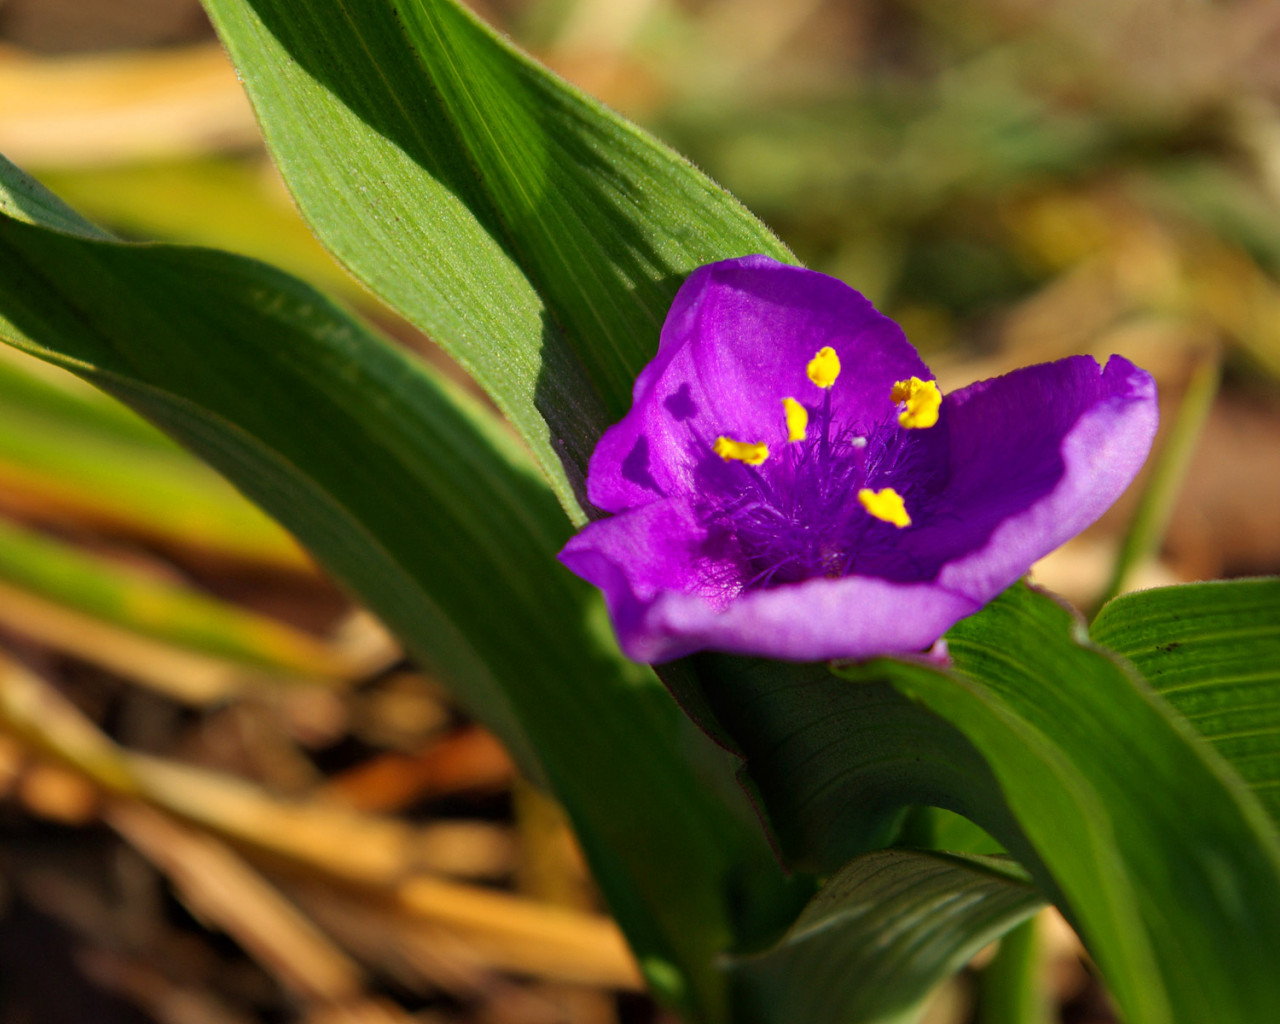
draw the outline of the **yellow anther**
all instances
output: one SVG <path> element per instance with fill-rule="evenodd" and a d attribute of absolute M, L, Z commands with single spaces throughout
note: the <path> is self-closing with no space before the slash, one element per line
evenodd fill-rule
<path fill-rule="evenodd" d="M 807 375 L 814 384 L 821 388 L 830 388 L 839 376 L 841 368 L 839 357 L 833 348 L 824 345 L 807 365 Z"/>
<path fill-rule="evenodd" d="M 767 444 L 759 443 L 740 442 L 721 435 L 714 444 L 713 449 L 716 454 L 726 461 L 740 461 L 751 466 L 757 466 L 763 463 L 769 454 Z"/>
<path fill-rule="evenodd" d="M 932 427 L 937 423 L 942 396 L 935 381 L 924 381 L 915 377 L 905 380 L 896 382 L 891 391 L 890 400 L 895 403 L 905 403 L 905 407 L 899 412 L 899 422 L 902 427 L 912 429 L 920 429 Z"/>
<path fill-rule="evenodd" d="M 902 498 L 893 488 L 884 488 L 877 492 L 867 488 L 861 488 L 857 494 L 857 498 L 867 512 L 872 516 L 901 528 L 908 526 L 912 523 Z"/>
<path fill-rule="evenodd" d="M 788 431 L 788 439 L 792 442 L 805 441 L 809 416 L 806 408 L 793 398 L 785 396 L 782 400 Z"/>

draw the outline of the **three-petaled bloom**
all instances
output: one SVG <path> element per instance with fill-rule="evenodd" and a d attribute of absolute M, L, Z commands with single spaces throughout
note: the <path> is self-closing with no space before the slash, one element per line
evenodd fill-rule
<path fill-rule="evenodd" d="M 659 352 L 636 380 L 632 410 L 603 435 L 590 461 L 587 484 L 589 501 L 614 516 L 587 525 L 561 552 L 562 563 L 603 590 L 623 651 L 638 661 L 660 662 L 705 648 L 803 661 L 921 651 L 1024 574 L 1041 557 L 1095 521 L 1130 483 L 1147 456 L 1158 420 L 1152 377 L 1116 355 L 1104 367 L 1085 355 L 1023 369 L 943 395 L 899 328 L 852 288 L 824 275 L 754 256 L 702 266 L 680 288 L 662 330 Z"/>

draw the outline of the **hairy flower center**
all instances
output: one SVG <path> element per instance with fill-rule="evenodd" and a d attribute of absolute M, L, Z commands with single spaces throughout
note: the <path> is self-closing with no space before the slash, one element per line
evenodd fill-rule
<path fill-rule="evenodd" d="M 743 574 L 735 583 L 743 588 L 764 588 L 822 576 L 841 577 L 858 571 L 860 557 L 886 544 L 894 531 L 911 526 L 909 499 L 916 488 L 904 463 L 913 443 L 912 432 L 937 424 L 941 395 L 935 383 L 914 378 L 894 384 L 883 417 L 872 424 L 838 423 L 832 415 L 831 391 L 840 377 L 840 362 L 834 350 L 824 346 L 807 365 L 807 379 L 823 393 L 809 404 L 791 395 L 780 400 L 788 441 L 778 452 L 761 442 L 719 436 L 711 449 L 730 466 L 730 472 L 718 476 L 701 510 L 706 522 L 721 539 L 727 539 L 736 547 Z"/>

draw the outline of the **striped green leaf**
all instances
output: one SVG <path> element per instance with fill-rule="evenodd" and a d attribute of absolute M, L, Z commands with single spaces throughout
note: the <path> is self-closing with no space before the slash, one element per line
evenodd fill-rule
<path fill-rule="evenodd" d="M 1090 628 L 1092 639 L 1130 660 L 1162 696 L 1222 755 L 1248 784 L 1274 821 L 1280 824 L 1280 579 L 1267 578 L 1182 585 L 1132 593 L 1106 604 Z"/>
<path fill-rule="evenodd" d="M 738 1020 L 746 1024 L 820 1020 L 829 1024 L 884 1024 L 914 1021 L 934 986 L 966 963 L 980 949 L 1041 908 L 1043 900 L 1017 867 L 1005 860 L 894 849 L 872 852 L 855 859 L 833 876 L 802 913 L 781 942 L 765 953 L 736 961 Z"/>
<path fill-rule="evenodd" d="M 284 0 L 205 0 L 206 8 L 245 82 L 274 158 L 314 232 L 343 264 L 397 311 L 429 333 L 475 375 L 531 446 L 567 508 L 578 515 L 573 493 L 598 434 L 628 409 L 634 376 L 655 351 L 660 324 L 683 275 L 704 262 L 755 252 L 790 258 L 776 238 L 733 199 L 679 156 L 516 51 L 453 0 L 369 0 L 356 4 L 300 4 Z"/>

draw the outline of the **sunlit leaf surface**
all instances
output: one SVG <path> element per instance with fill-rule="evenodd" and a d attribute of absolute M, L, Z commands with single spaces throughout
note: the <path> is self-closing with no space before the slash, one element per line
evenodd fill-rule
<path fill-rule="evenodd" d="M 739 204 L 680 157 L 513 50 L 452 0 L 385 0 L 356 4 L 297 5 L 284 0 L 207 0 L 206 7 L 244 79 L 274 157 L 315 233 L 351 271 L 401 314 L 428 332 L 475 374 L 529 443 L 568 508 L 596 437 L 628 409 L 634 376 L 653 353 L 669 302 L 684 275 L 703 262 L 754 252 L 789 258 L 783 246 Z"/>
<path fill-rule="evenodd" d="M 1280 822 L 1280 580 L 1274 578 L 1191 584 L 1138 592 L 1113 600 L 1100 613 L 1089 631 L 1095 640 L 1128 658 L 1152 684 L 1232 765 L 1276 822 Z"/>

